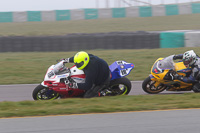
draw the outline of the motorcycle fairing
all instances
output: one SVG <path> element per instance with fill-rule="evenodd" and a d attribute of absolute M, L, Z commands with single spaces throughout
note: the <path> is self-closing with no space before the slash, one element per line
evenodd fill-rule
<path fill-rule="evenodd" d="M 83 70 L 79 70 L 75 65 L 70 68 L 71 74 L 71 78 L 77 83 L 84 83 L 85 81 L 85 77 L 86 77 Z"/>
<path fill-rule="evenodd" d="M 154 63 L 151 69 L 151 76 L 152 74 L 151 79 L 159 81 L 159 82 L 163 80 L 168 71 L 169 70 L 162 69 L 158 66 L 160 66 L 159 62 L 163 60 L 165 58 L 158 58 Z M 154 78 L 156 79 L 153 79 Z"/>
<path fill-rule="evenodd" d="M 111 80 L 112 80 L 123 77 L 129 74 L 134 67 L 134 64 L 132 63 L 128 63 L 124 61 L 115 61 L 114 63 L 109 66 L 111 73 L 112 77 Z"/>
<path fill-rule="evenodd" d="M 53 90 L 57 92 L 61 95 L 69 97 L 73 97 L 78 96 L 84 92 L 84 90 L 76 89 L 69 88 L 65 83 L 65 79 L 66 79 L 70 76 L 74 81 L 78 83 L 82 83 L 85 82 L 85 75 L 83 71 L 78 69 L 75 65 L 70 68 L 70 70 L 65 67 L 63 63 L 63 60 L 55 65 L 50 66 L 48 69 L 44 78 L 44 81 L 40 84 L 42 85 L 49 88 L 51 90 Z"/>
<path fill-rule="evenodd" d="M 190 69 L 192 68 L 186 68 L 183 63 L 184 62 L 177 62 L 179 63 L 175 63 L 175 70 L 179 75 L 186 76 L 186 77 L 190 75 L 192 70 Z"/>

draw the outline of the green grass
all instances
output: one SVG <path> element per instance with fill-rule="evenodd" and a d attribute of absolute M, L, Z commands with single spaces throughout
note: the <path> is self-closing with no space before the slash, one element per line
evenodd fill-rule
<path fill-rule="evenodd" d="M 187 94 L 159 95 L 151 95 L 129 96 L 121 96 L 109 97 L 105 97 L 86 99 L 75 98 L 67 99 L 63 99 L 51 101 L 33 101 L 11 102 L 0 102 L 0 118 L 5 117 L 11 117 L 34 116 L 57 115 L 75 114 L 96 113 L 114 112 L 135 111 L 159 110 L 174 109 L 200 108 L 200 94 L 188 93 Z"/>
<path fill-rule="evenodd" d="M 39 52 L 5 53 L 0 53 L 0 60 L 1 64 L 0 69 L 1 72 L 0 77 L 0 84 L 23 84 L 40 83 L 42 82 L 47 69 L 50 65 L 55 64 L 57 59 L 65 58 L 73 56 L 78 51 L 75 51 L 71 52 Z M 135 64 L 135 68 L 133 69 L 128 77 L 130 80 L 144 80 L 150 73 L 150 71 L 151 67 L 156 59 L 160 57 L 164 57 L 168 56 L 172 54 L 181 54 L 185 52 L 187 50 L 194 49 L 196 53 L 200 55 L 199 50 L 200 52 L 200 47 L 195 47 L 197 48 L 177 48 L 149 49 L 140 49 L 118 50 L 91 50 L 86 52 L 91 53 L 98 56 L 103 59 L 107 61 L 109 65 L 118 60 L 122 60 L 133 63 Z M 72 64 L 66 64 L 66 66 L 72 66 Z"/>
<path fill-rule="evenodd" d="M 31 22 L 9 23 L 0 23 L 0 30 L 1 28 L 0 36 L 29 36 L 52 35 L 65 35 L 71 33 L 92 33 L 103 32 L 126 31 L 152 31 L 175 30 L 186 30 L 199 29 L 200 25 L 200 14 L 192 14 L 188 15 L 181 15 L 169 16 L 149 17 L 145 17 L 123 18 L 102 19 L 94 20 L 85 20 L 67 21 L 45 22 Z"/>

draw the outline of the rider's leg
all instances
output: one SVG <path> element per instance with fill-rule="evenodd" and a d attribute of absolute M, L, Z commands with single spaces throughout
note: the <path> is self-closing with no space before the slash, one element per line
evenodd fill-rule
<path fill-rule="evenodd" d="M 100 91 L 105 88 L 109 86 L 110 82 L 110 73 L 108 77 L 106 80 L 107 81 L 105 81 L 100 85 L 96 85 L 98 86 L 93 85 L 91 89 L 87 90 L 85 94 L 84 93 L 84 98 L 88 98 L 101 96 L 100 95 Z"/>
<path fill-rule="evenodd" d="M 88 89 L 84 95 L 84 99 L 85 98 L 98 97 L 99 95 L 99 93 L 98 93 L 100 89 L 100 86 L 93 86 L 89 91 Z"/>
<path fill-rule="evenodd" d="M 193 86 L 193 91 L 196 92 L 200 92 L 200 83 L 195 83 Z"/>

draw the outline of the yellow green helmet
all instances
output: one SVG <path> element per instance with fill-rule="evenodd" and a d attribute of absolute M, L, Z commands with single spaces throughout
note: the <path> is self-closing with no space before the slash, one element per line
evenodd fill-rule
<path fill-rule="evenodd" d="M 88 53 L 84 52 L 85 51 L 81 51 L 77 53 L 74 57 L 74 62 L 77 68 L 81 70 L 86 67 L 89 62 L 90 59 Z"/>

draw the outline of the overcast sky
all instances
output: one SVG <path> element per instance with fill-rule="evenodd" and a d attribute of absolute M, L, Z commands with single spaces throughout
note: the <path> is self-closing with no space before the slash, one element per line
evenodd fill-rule
<path fill-rule="evenodd" d="M 99 7 L 100 8 L 104 8 L 107 6 L 111 7 L 128 6 L 127 4 L 117 2 L 120 0 L 0 0 L 0 11 L 34 11 L 53 10 L 71 9 L 90 8 L 95 8 Z M 137 1 L 149 2 L 153 4 L 158 4 L 165 3 L 163 4 L 173 3 L 177 3 L 196 1 L 200 1 L 200 0 L 139 0 Z M 139 4 L 130 0 L 125 0 L 134 6 L 139 6 L 144 4 L 141 3 Z M 106 4 L 106 1 L 109 1 L 109 4 Z"/>

